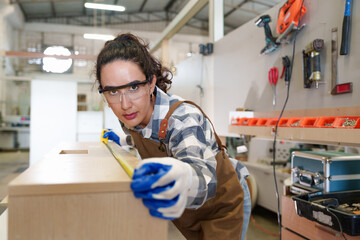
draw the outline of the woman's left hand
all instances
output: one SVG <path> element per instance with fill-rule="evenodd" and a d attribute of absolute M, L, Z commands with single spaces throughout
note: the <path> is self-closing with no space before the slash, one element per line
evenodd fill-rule
<path fill-rule="evenodd" d="M 145 206 L 149 208 L 151 216 L 167 219 L 175 219 L 181 216 L 185 208 L 187 201 L 187 196 L 192 184 L 192 169 L 190 165 L 174 158 L 168 157 L 162 158 L 149 158 L 142 161 L 140 163 L 136 168 L 134 172 L 131 187 L 134 192 L 136 198 L 142 198 Z"/>

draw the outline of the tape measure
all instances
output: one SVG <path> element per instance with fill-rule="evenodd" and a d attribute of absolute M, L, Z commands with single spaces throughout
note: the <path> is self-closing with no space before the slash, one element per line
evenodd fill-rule
<path fill-rule="evenodd" d="M 130 178 L 132 179 L 133 175 L 134 169 L 125 159 L 117 150 L 113 144 L 108 142 L 108 138 L 105 138 L 103 137 L 104 133 L 108 131 L 107 129 L 103 129 L 101 135 L 101 142 L 103 142 L 109 150 L 111 153 L 120 164 Z M 116 144 L 115 142 L 114 144 Z M 116 146 L 118 146 L 117 144 Z"/>

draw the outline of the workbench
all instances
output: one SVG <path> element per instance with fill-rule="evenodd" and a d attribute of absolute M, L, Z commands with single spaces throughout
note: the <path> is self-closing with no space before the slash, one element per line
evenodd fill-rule
<path fill-rule="evenodd" d="M 153 239 L 160 240 L 167 239 L 168 221 L 150 216 L 148 209 L 143 205 L 141 200 L 135 198 L 130 188 L 131 180 L 103 143 L 99 142 L 83 143 L 65 143 L 52 150 L 42 159 L 38 161 L 9 184 L 8 215 L 8 229 L 9 239 L 43 240 L 58 239 L 72 239 L 76 240 L 103 239 L 125 240 L 138 239 Z M 134 167 L 140 161 L 118 146 L 120 154 Z"/>
<path fill-rule="evenodd" d="M 30 132 L 30 128 L 28 127 L 0 127 L 0 149 L 29 149 Z"/>

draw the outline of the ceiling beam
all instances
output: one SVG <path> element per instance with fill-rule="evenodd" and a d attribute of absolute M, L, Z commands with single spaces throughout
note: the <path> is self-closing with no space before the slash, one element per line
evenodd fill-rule
<path fill-rule="evenodd" d="M 237 10 L 250 13 L 257 15 L 259 15 L 262 13 L 254 10 L 248 9 L 247 9 L 234 5 L 224 3 L 224 6 L 232 8 L 236 10 Z"/>
<path fill-rule="evenodd" d="M 86 15 L 86 10 L 85 6 L 86 0 L 83 0 L 82 13 L 85 17 Z"/>
<path fill-rule="evenodd" d="M 208 2 L 208 0 L 190 0 L 185 6 L 178 14 L 167 26 L 163 31 L 160 36 L 160 37 L 155 43 L 151 45 L 150 49 L 150 53 L 155 51 L 160 47 L 163 40 L 169 39 L 179 31 L 185 24 L 203 8 Z"/>
<path fill-rule="evenodd" d="M 177 0 L 170 0 L 165 7 L 164 10 L 164 11 L 168 12 L 166 11 L 170 11 L 171 8 L 176 1 Z"/>
<path fill-rule="evenodd" d="M 140 9 L 139 10 L 139 12 L 142 12 L 147 2 L 147 0 L 143 0 L 143 4 L 142 2 Z"/>
<path fill-rule="evenodd" d="M 206 19 L 202 19 L 194 17 L 188 22 L 189 24 L 191 20 L 192 21 L 198 21 L 203 23 L 204 25 L 205 23 L 203 30 L 204 30 L 208 31 L 208 27 L 209 21 Z M 230 25 L 224 22 L 224 27 L 227 27 L 233 29 L 237 28 L 239 26 L 236 26 Z M 176 12 L 172 12 L 172 11 L 169 13 L 176 14 Z M 190 24 L 190 25 L 186 24 L 188 26 L 193 26 Z"/>
<path fill-rule="evenodd" d="M 83 17 L 89 17 L 93 18 L 94 15 L 93 14 L 84 16 L 83 14 L 71 15 L 72 16 L 66 15 L 62 16 L 58 14 L 57 15 L 56 17 L 47 17 L 35 15 L 30 16 L 30 18 L 28 15 L 28 20 L 46 19 L 57 18 L 66 18 Z M 160 14 L 165 12 L 163 11 L 148 11 L 144 12 L 140 12 L 142 13 L 136 12 L 118 13 L 116 13 L 110 16 L 116 17 L 114 16 L 121 16 L 125 17 L 130 16 L 134 14 L 149 14 L 151 15 L 160 13 Z M 154 16 L 158 17 L 160 16 L 156 15 Z M 166 19 L 164 18 L 163 18 L 164 20 Z"/>
<path fill-rule="evenodd" d="M 269 8 L 271 8 L 277 4 L 278 3 L 274 3 L 270 4 L 266 3 L 260 1 L 252 0 L 253 3 L 255 3 L 265 6 Z"/>
<path fill-rule="evenodd" d="M 51 1 L 47 0 L 10 0 L 10 4 L 14 4 L 27 3 L 44 3 L 44 2 L 48 3 Z M 74 2 L 74 0 L 52 0 L 55 2 Z"/>
<path fill-rule="evenodd" d="M 73 24 L 87 26 L 92 26 L 94 21 L 93 15 L 82 15 L 82 14 L 70 16 L 59 16 L 59 14 L 55 17 L 40 17 L 34 16 L 27 19 L 30 21 L 38 21 L 47 22 L 51 20 L 54 22 L 58 21 L 62 21 L 65 19 L 66 24 Z M 131 17 L 135 12 L 133 13 L 117 13 L 113 15 L 111 14 L 107 20 L 107 25 L 123 24 L 132 23 L 139 23 L 142 21 L 131 21 L 132 17 Z M 167 21 L 166 16 L 166 12 L 162 11 L 148 11 L 146 12 L 142 12 L 141 15 L 147 14 L 149 16 L 145 19 L 142 20 L 145 22 L 149 22 L 153 23 L 158 22 Z M 208 31 L 208 20 L 194 17 L 190 20 L 199 21 L 205 24 L 202 30 Z M 233 29 L 234 29 L 238 26 L 234 26 L 224 23 L 224 26 Z M 169 10 L 168 14 L 172 16 L 176 16 L 176 12 L 170 11 Z M 157 17 L 151 21 L 149 15 Z M 192 24 L 185 24 L 192 27 Z M 129 16 L 131 18 L 126 18 Z M 139 15 L 136 16 L 139 17 Z"/>
<path fill-rule="evenodd" d="M 51 1 L 50 4 L 51 8 L 51 12 L 52 16 L 56 17 L 56 14 L 55 5 L 53 1 Z"/>
<path fill-rule="evenodd" d="M 225 18 L 232 14 L 232 13 L 236 11 L 237 8 L 241 8 L 242 6 L 248 2 L 249 2 L 249 0 L 245 0 L 239 4 L 235 6 L 233 6 L 233 9 L 232 9 L 225 14 L 224 17 Z"/>
<path fill-rule="evenodd" d="M 149 19 L 149 15 L 147 19 L 144 19 L 141 15 L 141 13 L 138 14 L 132 14 L 131 16 L 132 18 L 136 18 L 140 20 L 141 21 L 133 21 L 136 22 L 147 22 Z"/>
<path fill-rule="evenodd" d="M 20 2 L 18 5 L 24 17 L 25 23 L 28 19 L 28 17 L 24 9 L 22 4 Z"/>
<path fill-rule="evenodd" d="M 72 19 L 67 18 L 66 20 L 68 24 L 70 24 L 70 20 L 73 21 L 77 22 L 81 25 L 89 25 L 89 22 L 88 21 L 86 22 L 83 21 L 78 18 L 70 18 Z"/>

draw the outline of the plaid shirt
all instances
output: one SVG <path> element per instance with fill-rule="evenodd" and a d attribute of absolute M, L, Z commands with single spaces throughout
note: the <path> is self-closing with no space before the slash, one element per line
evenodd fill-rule
<path fill-rule="evenodd" d="M 168 155 L 189 164 L 193 170 L 193 182 L 194 190 L 188 193 L 187 209 L 196 209 L 200 207 L 209 199 L 215 196 L 217 183 L 216 172 L 216 161 L 215 157 L 220 150 L 216 142 L 215 136 L 212 130 L 210 122 L 204 116 L 198 108 L 191 104 L 183 103 L 177 108 L 169 119 L 165 143 Z M 154 110 L 149 123 L 144 129 L 139 126 L 132 128 L 141 134 L 143 138 L 147 138 L 159 142 L 158 135 L 161 121 L 166 115 L 173 103 L 184 100 L 177 96 L 166 94 L 161 89 L 157 88 Z M 230 158 L 240 180 L 250 174 L 247 169 L 239 161 Z M 125 133 L 128 133 L 126 126 L 122 125 Z"/>

